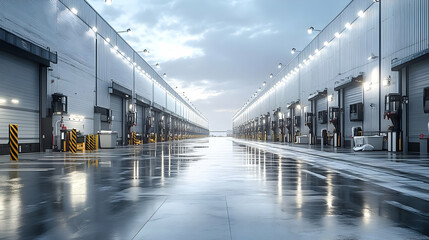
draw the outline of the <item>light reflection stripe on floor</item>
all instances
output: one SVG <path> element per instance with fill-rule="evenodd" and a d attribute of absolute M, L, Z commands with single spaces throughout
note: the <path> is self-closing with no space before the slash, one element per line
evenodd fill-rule
<path fill-rule="evenodd" d="M 0 172 L 43 172 L 55 170 L 54 168 L 7 168 L 3 169 L 0 169 Z"/>

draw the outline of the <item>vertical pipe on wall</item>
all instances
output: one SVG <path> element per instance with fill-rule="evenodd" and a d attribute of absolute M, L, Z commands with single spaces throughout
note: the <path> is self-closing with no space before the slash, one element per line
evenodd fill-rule
<path fill-rule="evenodd" d="M 382 73 L 381 74 L 382 68 L 382 48 L 381 50 L 382 44 L 382 20 L 381 16 L 382 10 L 381 6 L 382 0 L 379 0 L 379 79 L 378 86 L 379 84 L 378 108 L 378 119 L 379 121 L 378 126 L 378 131 L 380 136 L 381 130 L 381 85 L 382 87 L 381 83 Z"/>

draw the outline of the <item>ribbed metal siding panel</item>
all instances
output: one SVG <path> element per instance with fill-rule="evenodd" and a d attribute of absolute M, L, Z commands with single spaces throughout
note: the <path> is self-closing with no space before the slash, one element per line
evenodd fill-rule
<path fill-rule="evenodd" d="M 409 132 L 410 142 L 418 142 L 419 135 L 423 133 L 426 135 L 428 130 L 427 129 L 429 118 L 429 114 L 425 114 L 423 110 L 423 89 L 429 86 L 429 59 L 414 65 L 409 67 L 409 105 L 408 103 L 409 111 Z"/>
<path fill-rule="evenodd" d="M 39 143 L 39 70 L 37 64 L 0 51 L 0 70 L 1 76 L 0 99 L 2 99 L 0 102 L 0 144 L 8 144 L 8 124 L 19 124 L 19 143 Z M 20 102 L 16 105 L 10 101 L 14 98 Z"/>
<path fill-rule="evenodd" d="M 122 139 L 123 119 L 122 120 L 123 114 L 123 99 L 120 97 L 113 95 L 110 96 L 111 102 L 110 100 L 111 105 L 112 115 L 114 116 L 114 120 L 112 122 L 112 130 L 118 132 L 118 141 L 121 141 Z"/>
<path fill-rule="evenodd" d="M 357 86 L 348 87 L 344 89 L 344 113 L 345 125 L 344 123 L 345 128 L 344 131 L 345 131 L 344 135 L 346 140 L 350 140 L 351 139 L 351 135 L 352 133 L 351 128 L 355 126 L 362 126 L 362 122 L 351 122 L 350 119 L 350 105 L 353 104 L 362 102 L 362 90 L 363 90 L 361 85 L 355 85 Z"/>
<path fill-rule="evenodd" d="M 327 97 L 323 97 L 316 100 L 316 110 L 314 114 L 315 114 L 315 120 L 317 123 L 317 131 L 316 135 L 319 136 L 321 136 L 320 131 L 321 133 L 321 129 L 325 128 L 327 129 L 328 124 L 319 124 L 318 119 L 318 113 L 319 111 L 328 110 L 327 107 Z"/>

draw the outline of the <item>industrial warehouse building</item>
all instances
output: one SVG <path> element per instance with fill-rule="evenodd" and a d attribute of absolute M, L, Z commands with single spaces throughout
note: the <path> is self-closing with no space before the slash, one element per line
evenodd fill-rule
<path fill-rule="evenodd" d="M 256 92 L 233 117 L 234 133 L 236 137 L 269 141 L 282 141 L 299 144 L 318 144 L 349 148 L 355 145 L 355 140 L 374 141 L 381 144 L 383 150 L 428 153 L 429 93 L 429 0 L 415 0 L 411 1 L 397 0 L 378 1 L 370 0 L 354 0 L 301 51 L 296 50 L 297 54 L 290 63 L 281 70 L 260 92 Z"/>
<path fill-rule="evenodd" d="M 169 86 L 158 74 L 86 1 L 66 0 L 57 1 L 47 0 L 30 1 L 20 0 L 0 2 L 0 83 L 0 154 L 9 154 L 8 139 L 9 124 L 19 124 L 19 141 L 21 152 L 42 151 L 55 148 L 60 149 L 61 132 L 74 128 L 82 135 L 94 134 L 101 130 L 112 130 L 118 132 L 117 145 L 127 145 L 132 131 L 140 134 L 145 141 L 155 136 L 160 140 L 179 139 L 192 136 L 208 135 L 208 120 L 196 109 Z"/>

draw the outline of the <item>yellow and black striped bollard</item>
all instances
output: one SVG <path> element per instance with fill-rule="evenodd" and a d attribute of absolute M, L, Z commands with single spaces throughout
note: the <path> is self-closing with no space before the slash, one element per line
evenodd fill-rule
<path fill-rule="evenodd" d="M 76 153 L 77 149 L 77 134 L 76 129 L 72 129 L 71 132 L 70 137 L 70 141 L 69 146 L 70 152 L 75 153 Z"/>
<path fill-rule="evenodd" d="M 9 127 L 9 138 L 10 156 L 10 160 L 17 161 L 18 161 L 18 147 L 19 149 L 18 140 L 18 125 L 16 124 L 10 124 Z"/>

